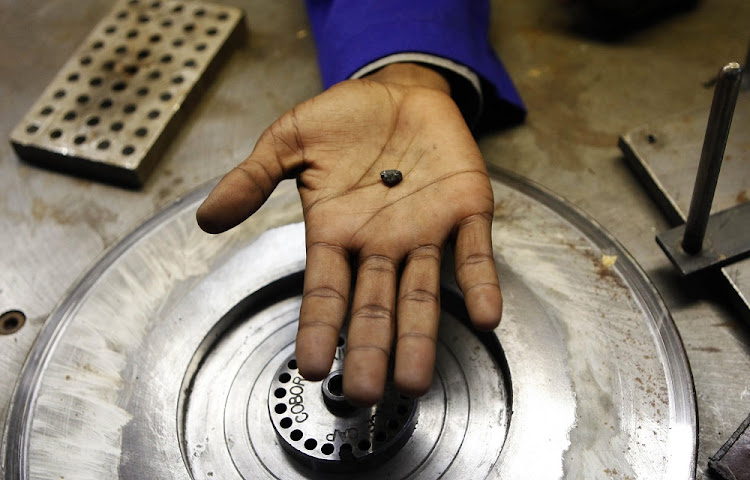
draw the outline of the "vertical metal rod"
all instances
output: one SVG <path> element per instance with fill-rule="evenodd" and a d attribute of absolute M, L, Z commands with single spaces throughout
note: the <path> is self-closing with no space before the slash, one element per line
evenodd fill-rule
<path fill-rule="evenodd" d="M 701 251 L 714 195 L 739 90 L 741 75 L 741 69 L 738 63 L 733 62 L 726 65 L 720 70 L 717 80 L 707 126 L 699 165 L 682 243 L 682 248 L 686 253 L 695 254 Z"/>

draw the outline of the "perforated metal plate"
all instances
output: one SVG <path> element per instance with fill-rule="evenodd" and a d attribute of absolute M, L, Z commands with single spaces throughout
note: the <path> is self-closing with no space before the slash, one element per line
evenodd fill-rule
<path fill-rule="evenodd" d="M 201 2 L 120 0 L 106 17 L 102 19 L 62 68 L 11 134 L 11 142 L 20 156 L 29 161 L 51 168 L 128 186 L 140 186 L 168 138 L 178 113 L 204 77 L 241 23 L 242 12 L 238 9 Z"/>

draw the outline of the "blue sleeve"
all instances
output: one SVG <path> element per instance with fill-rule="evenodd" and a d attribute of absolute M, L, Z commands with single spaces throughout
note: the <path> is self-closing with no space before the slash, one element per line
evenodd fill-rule
<path fill-rule="evenodd" d="M 350 77 L 360 68 L 378 59 L 395 53 L 410 52 L 425 53 L 446 58 L 472 69 L 482 79 L 485 110 L 495 110 L 494 114 L 510 115 L 522 120 L 525 108 L 509 76 L 488 42 L 489 14 L 489 1 L 484 0 L 307 0 L 308 11 L 318 50 L 319 62 L 325 88 Z"/>

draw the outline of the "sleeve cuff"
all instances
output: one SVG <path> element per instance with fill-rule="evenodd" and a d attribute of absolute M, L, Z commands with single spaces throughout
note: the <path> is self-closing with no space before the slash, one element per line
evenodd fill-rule
<path fill-rule="evenodd" d="M 448 80 L 451 90 L 451 95 L 459 108 L 468 126 L 472 128 L 476 125 L 482 113 L 483 107 L 483 97 L 481 84 L 479 76 L 469 68 L 465 66 L 446 58 L 434 55 L 414 52 L 405 52 L 388 55 L 380 58 L 362 67 L 351 75 L 349 79 L 358 79 L 373 73 L 388 65 L 396 63 L 415 63 L 432 68 L 440 73 Z"/>

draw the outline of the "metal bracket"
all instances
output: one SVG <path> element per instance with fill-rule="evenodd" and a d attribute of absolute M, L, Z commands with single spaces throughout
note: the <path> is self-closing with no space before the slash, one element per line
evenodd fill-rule
<path fill-rule="evenodd" d="M 750 478 L 750 463 L 748 463 L 748 452 L 750 449 L 750 416 L 748 416 L 725 444 L 714 455 L 710 457 L 708 462 L 709 468 L 727 480 L 731 479 L 740 480 Z"/>
<path fill-rule="evenodd" d="M 696 254 L 689 254 L 683 248 L 683 241 L 686 225 L 680 226 L 657 235 L 656 241 L 682 275 L 688 275 L 708 268 L 726 265 L 746 256 L 750 253 L 750 203 L 744 203 L 712 215 L 709 219 L 703 244 L 703 248 Z"/>
<path fill-rule="evenodd" d="M 729 63 L 721 69 L 718 76 L 699 165 L 687 220 L 684 225 L 665 232 L 657 236 L 657 241 L 672 262 L 684 276 L 709 268 L 725 265 L 745 256 L 750 250 L 750 205 L 744 204 L 709 216 L 742 77 L 742 70 L 738 63 Z M 708 244 L 703 245 L 708 230 L 710 232 Z"/>

